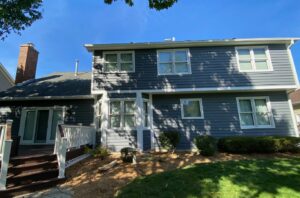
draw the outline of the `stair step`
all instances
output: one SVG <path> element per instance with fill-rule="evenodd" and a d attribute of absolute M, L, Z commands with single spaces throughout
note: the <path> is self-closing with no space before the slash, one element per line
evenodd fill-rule
<path fill-rule="evenodd" d="M 58 176 L 58 169 L 56 168 L 57 169 L 42 170 L 30 171 L 22 173 L 17 175 L 9 174 L 7 178 L 7 185 L 11 187 L 12 186 L 24 185 L 29 184 L 36 181 L 44 180 L 48 179 L 57 178 Z"/>
<path fill-rule="evenodd" d="M 12 186 L 8 186 L 6 190 L 4 190 L 0 191 L 0 197 L 11 197 L 23 194 L 41 190 L 44 189 L 55 186 L 65 180 L 66 179 L 51 178 L 53 179 L 47 179 L 33 182 L 29 184 L 25 185 Z"/>
<path fill-rule="evenodd" d="M 40 155 L 26 156 L 22 156 L 11 158 L 10 160 L 10 164 L 14 166 L 22 164 L 32 163 L 43 162 L 48 161 L 48 162 L 57 160 L 57 158 L 55 154 L 47 155 L 44 154 Z"/>
<path fill-rule="evenodd" d="M 45 162 L 40 162 L 30 163 L 20 164 L 15 166 L 11 165 L 9 167 L 8 172 L 9 176 L 11 174 L 16 175 L 21 174 L 28 171 L 33 172 L 31 171 L 41 170 L 45 170 L 58 168 L 58 164 L 57 161 L 53 161 L 49 162 L 47 161 L 43 161 Z"/>

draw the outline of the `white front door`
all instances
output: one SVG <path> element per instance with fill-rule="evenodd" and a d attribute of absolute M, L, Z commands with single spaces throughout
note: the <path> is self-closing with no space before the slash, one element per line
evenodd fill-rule
<path fill-rule="evenodd" d="M 55 139 L 57 122 L 63 119 L 63 112 L 62 108 L 30 108 L 28 109 L 23 109 L 22 113 L 20 129 L 19 133 L 21 137 L 21 144 L 53 144 Z"/>

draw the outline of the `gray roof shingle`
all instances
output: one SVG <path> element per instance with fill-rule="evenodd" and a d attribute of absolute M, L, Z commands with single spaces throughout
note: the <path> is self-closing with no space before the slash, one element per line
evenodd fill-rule
<path fill-rule="evenodd" d="M 91 72 L 79 72 L 77 76 L 74 75 L 74 72 L 56 72 L 44 77 L 30 81 L 25 82 L 21 84 L 15 86 L 7 90 L 0 93 L 0 98 L 9 98 L 28 97 L 32 98 L 37 97 L 43 97 L 48 96 L 52 97 L 67 96 L 74 96 L 91 95 Z"/>

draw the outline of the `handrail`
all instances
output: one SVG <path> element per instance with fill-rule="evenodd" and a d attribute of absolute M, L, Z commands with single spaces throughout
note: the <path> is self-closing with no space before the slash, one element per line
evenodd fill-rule
<path fill-rule="evenodd" d="M 57 126 L 55 143 L 54 152 L 57 156 L 59 169 L 59 178 L 64 178 L 65 176 L 66 160 L 66 154 L 69 149 L 74 148 L 78 148 L 83 145 L 89 144 L 93 144 L 94 143 L 95 133 L 95 128 L 93 127 L 77 125 L 68 125 L 64 124 L 60 121 Z"/>

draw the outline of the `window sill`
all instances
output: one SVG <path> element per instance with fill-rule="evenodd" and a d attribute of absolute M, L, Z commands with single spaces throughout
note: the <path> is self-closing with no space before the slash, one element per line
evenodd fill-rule
<path fill-rule="evenodd" d="M 241 129 L 270 129 L 275 128 L 275 126 L 241 126 Z"/>
<path fill-rule="evenodd" d="M 159 74 L 156 76 L 181 76 L 186 75 L 190 75 L 193 73 L 167 73 L 165 74 Z"/>
<path fill-rule="evenodd" d="M 182 117 L 182 119 L 190 120 L 193 119 L 204 119 L 204 117 Z"/>

